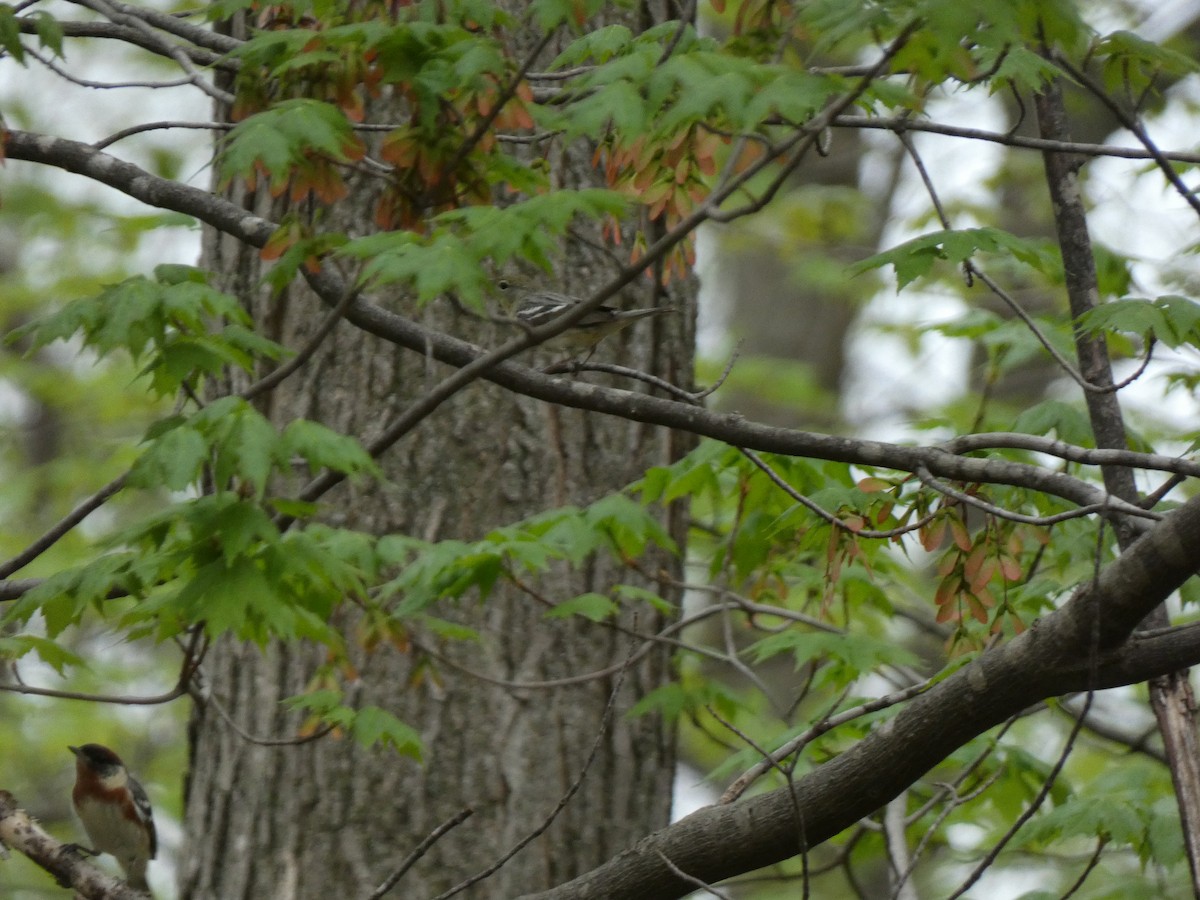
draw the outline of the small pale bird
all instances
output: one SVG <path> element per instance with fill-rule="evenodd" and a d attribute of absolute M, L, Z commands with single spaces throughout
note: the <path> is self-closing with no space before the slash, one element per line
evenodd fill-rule
<path fill-rule="evenodd" d="M 639 319 L 673 311 L 672 307 L 620 310 L 603 304 L 588 312 L 584 317 L 541 345 L 551 350 L 566 351 L 575 356 L 591 352 L 599 342 L 609 335 L 621 330 Z M 518 281 L 510 278 L 501 278 L 495 283 L 503 305 L 516 320 L 530 327 L 542 326 L 581 302 L 578 298 L 551 291 L 528 288 Z"/>

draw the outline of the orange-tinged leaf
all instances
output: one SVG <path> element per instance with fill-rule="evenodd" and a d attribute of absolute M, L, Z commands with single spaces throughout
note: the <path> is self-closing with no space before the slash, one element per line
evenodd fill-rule
<path fill-rule="evenodd" d="M 442 173 L 437 161 L 433 159 L 428 153 L 421 155 L 418 160 L 417 171 L 423 181 L 429 190 L 438 186 L 442 183 Z"/>
<path fill-rule="evenodd" d="M 958 621 L 961 617 L 960 610 L 956 604 L 947 604 L 939 607 L 935 617 L 935 621 L 940 624 L 953 621 Z"/>
<path fill-rule="evenodd" d="M 365 119 L 365 106 L 361 96 L 352 85 L 346 89 L 339 91 L 337 96 L 339 108 L 343 111 L 350 121 L 361 122 Z"/>
<path fill-rule="evenodd" d="M 740 153 L 735 166 L 735 172 L 739 173 L 758 161 L 765 154 L 765 149 L 760 146 L 757 142 L 747 142 Z"/>
<path fill-rule="evenodd" d="M 918 530 L 918 533 L 922 547 L 928 552 L 932 552 L 942 545 L 947 525 L 944 519 L 939 518 Z"/>
<path fill-rule="evenodd" d="M 949 575 L 941 580 L 937 588 L 935 594 L 935 604 L 940 607 L 950 604 L 957 597 L 961 584 L 961 580 L 956 576 Z"/>
<path fill-rule="evenodd" d="M 891 483 L 883 479 L 872 477 L 864 477 L 857 482 L 857 486 L 858 490 L 864 493 L 875 493 L 885 491 L 892 487 Z"/>
<path fill-rule="evenodd" d="M 974 575 L 969 580 L 970 586 L 972 591 L 977 593 L 986 590 L 997 568 L 997 561 L 992 557 L 987 557 Z"/>
<path fill-rule="evenodd" d="M 640 191 L 646 191 L 655 181 L 658 172 L 651 169 L 642 169 L 635 174 L 633 180 L 633 186 Z M 666 189 L 665 182 L 662 186 Z"/>
<path fill-rule="evenodd" d="M 968 608 L 973 618 L 985 625 L 988 621 L 987 611 L 974 594 L 969 594 L 965 597 Z"/>
<path fill-rule="evenodd" d="M 390 133 L 382 144 L 380 150 L 380 157 L 385 161 L 398 168 L 410 168 L 421 151 L 416 142 L 407 135 L 398 131 Z"/>
<path fill-rule="evenodd" d="M 964 522 L 957 516 L 953 516 L 950 521 L 950 527 L 953 539 L 956 545 L 964 552 L 969 552 L 973 546 L 973 542 L 967 529 Z"/>
<path fill-rule="evenodd" d="M 981 544 L 974 547 L 964 561 L 964 574 L 968 580 L 973 580 L 979 572 L 988 554 L 988 549 L 986 545 Z"/>
<path fill-rule="evenodd" d="M 294 228 L 287 226 L 282 226 L 275 231 L 260 251 L 260 257 L 265 261 L 271 261 L 279 258 L 292 246 L 299 240 L 299 234 Z"/>
<path fill-rule="evenodd" d="M 341 149 L 344 159 L 349 162 L 356 162 L 363 159 L 366 152 L 365 144 L 356 134 L 342 142 Z"/>

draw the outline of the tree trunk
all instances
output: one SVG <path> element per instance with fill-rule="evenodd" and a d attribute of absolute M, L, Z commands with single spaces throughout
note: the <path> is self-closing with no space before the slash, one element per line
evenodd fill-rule
<path fill-rule="evenodd" d="M 469 625 L 483 636 L 479 643 L 443 642 L 414 622 L 411 647 L 357 651 L 358 679 L 348 699 L 385 708 L 420 731 L 427 753 L 423 764 L 333 736 L 303 744 L 263 745 L 246 738 L 281 739 L 295 735 L 302 721 L 278 702 L 305 690 L 326 660 L 322 650 L 293 643 L 253 647 L 224 640 L 205 661 L 212 701 L 196 707 L 192 721 L 180 897 L 186 899 L 364 897 L 385 879 L 425 836 L 467 805 L 475 814 L 440 840 L 402 880 L 393 896 L 433 897 L 483 869 L 541 826 L 583 771 L 596 741 L 599 747 L 580 789 L 547 830 L 497 873 L 463 895 L 501 898 L 544 889 L 594 867 L 639 837 L 667 823 L 673 774 L 674 737 L 656 716 L 625 717 L 631 705 L 668 677 L 668 652 L 657 647 L 622 671 L 632 639 L 611 628 L 581 620 L 547 621 L 539 597 L 556 601 L 623 583 L 658 590 L 658 585 L 610 559 L 596 557 L 575 571 L 562 570 L 536 584 L 536 596 L 502 584 L 482 605 L 473 599 L 431 613 Z M 400 533 L 427 539 L 478 539 L 491 528 L 555 506 L 589 503 L 630 483 L 651 465 L 670 463 L 685 449 L 674 435 L 642 425 L 546 406 L 479 382 L 455 396 L 383 458 L 388 483 L 340 487 L 323 499 L 329 521 L 378 534 Z M 316 420 L 368 441 L 394 416 L 450 371 L 341 323 L 312 359 L 262 403 L 278 426 L 300 417 Z M 325 311 L 310 293 L 295 286 L 277 300 L 256 287 L 262 265 L 256 252 L 209 233 L 203 262 L 247 301 L 261 330 L 295 348 L 313 332 Z M 647 320 L 605 341 L 596 354 L 686 385 L 691 378 L 691 313 Z M 558 284 L 582 297 L 611 278 L 621 254 L 606 252 L 598 232 L 581 227 L 566 253 Z M 493 344 L 513 334 L 467 317 L 441 301 L 414 315 L 479 344 Z M 361 234 L 371 221 L 374 181 L 323 214 L 321 227 Z M 570 188 L 600 183 L 586 149 L 550 160 L 559 183 Z M 246 208 L 278 217 L 279 205 L 261 195 L 242 196 Z M 693 311 L 692 285 L 679 285 L 665 302 Z M 679 572 L 680 560 L 644 559 L 643 572 Z M 648 304 L 649 279 L 626 290 L 628 305 Z M 536 683 L 606 671 L 596 678 L 550 688 Z M 677 511 L 666 524 L 682 547 L 682 519 Z M 635 620 L 639 632 L 658 625 L 644 607 Z M 355 618 L 343 612 L 340 625 L 353 643 Z M 388 121 L 386 110 L 371 110 L 368 118 Z"/>

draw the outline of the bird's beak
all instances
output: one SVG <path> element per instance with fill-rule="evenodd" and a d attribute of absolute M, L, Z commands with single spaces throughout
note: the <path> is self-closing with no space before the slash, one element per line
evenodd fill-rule
<path fill-rule="evenodd" d="M 77 756 L 80 751 L 78 747 L 72 746 L 68 746 L 68 748 L 71 752 Z"/>

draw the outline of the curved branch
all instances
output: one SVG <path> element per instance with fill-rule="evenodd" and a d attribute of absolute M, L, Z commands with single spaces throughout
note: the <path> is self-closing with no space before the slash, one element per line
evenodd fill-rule
<path fill-rule="evenodd" d="M 131 44 L 158 55 L 171 58 L 169 54 L 165 52 L 161 41 L 130 26 L 107 22 L 59 21 L 64 37 L 95 38 L 115 40 Z M 236 72 L 240 63 L 236 60 L 225 58 L 209 49 L 183 45 L 177 48 L 196 64 Z M 16 20 L 18 29 L 22 34 L 37 34 L 37 22 L 27 17 L 21 17 Z"/>
<path fill-rule="evenodd" d="M 107 6 L 120 15 L 139 20 L 147 25 L 220 54 L 226 54 L 240 47 L 243 42 L 229 35 L 222 34 L 206 27 L 192 24 L 175 15 L 140 6 L 131 5 L 117 0 L 105 0 Z M 87 2 L 78 4 L 93 9 Z"/>
<path fill-rule="evenodd" d="M 984 432 L 957 437 L 939 446 L 951 453 L 964 453 L 987 449 L 1016 449 L 1036 452 L 1087 465 L 1104 466 L 1115 465 L 1168 472 L 1193 477 L 1200 477 L 1200 463 L 1183 458 L 1118 449 L 1097 449 L 1083 447 L 1059 440 L 1020 432 Z"/>
<path fill-rule="evenodd" d="M 1164 159 L 1186 163 L 1200 163 L 1200 154 L 1174 151 L 1156 153 L 1146 149 L 1093 144 L 1073 141 L 1061 141 L 1016 134 L 1002 133 L 904 117 L 885 118 L 873 116 L 839 115 L 830 123 L 832 127 L 856 129 L 884 130 L 899 133 L 914 131 L 988 142 L 1027 149 L 1077 154 L 1092 157 L 1110 157 L 1130 159 Z"/>
<path fill-rule="evenodd" d="M 528 900 L 579 900 L 602 895 L 610 900 L 685 896 L 692 888 L 661 861 L 660 852 L 692 876 L 710 883 L 787 859 L 824 842 L 890 801 L 957 748 L 1039 700 L 1075 691 L 1137 683 L 1200 661 L 1200 626 L 1129 637 L 1137 622 L 1196 571 L 1200 541 L 1200 498 L 1195 498 L 1155 526 L 1062 607 L 1013 640 L 997 646 L 913 699 L 893 718 L 850 749 L 788 787 L 726 805 L 707 807 L 644 839 L 596 869 L 562 886 L 524 898 Z M 1101 653 L 1090 652 L 1098 612 Z M 803 839 L 797 830 L 794 809 L 803 810 Z"/>
<path fill-rule="evenodd" d="M 759 451 L 911 472 L 923 464 L 933 475 L 954 481 L 1004 484 L 1037 490 L 1083 506 L 1107 502 L 1112 510 L 1139 515 L 1143 510 L 1112 498 L 1088 482 L 1032 465 L 1005 460 L 962 457 L 939 447 L 915 447 L 794 430 L 752 422 L 735 413 L 719 413 L 676 401 L 547 375 L 511 361 L 495 362 L 475 374 L 504 388 L 543 401 L 663 426 Z M 276 224 L 198 188 L 172 182 L 78 142 L 15 130 L 9 132 L 6 147 L 8 158 L 45 164 L 89 177 L 155 207 L 189 214 L 252 246 L 261 248 L 275 231 Z M 345 318 L 357 327 L 380 338 L 462 369 L 486 355 L 480 347 L 425 327 L 357 296 L 346 309 Z M 345 296 L 345 285 L 327 266 L 309 280 L 327 305 L 336 306 Z M 519 341 L 526 346 L 546 336 L 535 331 L 503 345 L 493 358 L 512 354 Z M 629 272 L 591 300 L 601 302 L 635 276 Z M 563 317 L 562 328 L 574 322 L 574 317 Z"/>
<path fill-rule="evenodd" d="M 145 900 L 145 894 L 131 888 L 124 882 L 104 872 L 76 849 L 73 853 L 70 845 L 63 844 L 43 830 L 35 819 L 19 806 L 17 799 L 8 791 L 0 790 L 0 847 L 10 847 L 19 851 L 37 865 L 54 876 L 59 884 L 73 888 L 79 896 L 93 900 Z"/>
<path fill-rule="evenodd" d="M 76 3 L 97 12 L 119 25 L 125 25 L 136 31 L 142 32 L 153 44 L 158 44 L 153 49 L 175 61 L 185 73 L 189 81 L 197 88 L 215 100 L 230 106 L 235 102 L 233 96 L 209 83 L 194 67 L 184 48 L 160 37 L 145 17 L 146 11 L 107 0 L 71 0 Z M 163 14 L 156 15 L 172 20 L 175 25 L 183 25 L 206 34 L 212 34 L 205 29 L 198 29 Z"/>
<path fill-rule="evenodd" d="M 34 560 L 91 514 L 119 492 L 124 486 L 128 478 L 128 471 L 111 481 L 82 502 L 18 555 L 0 565 L 0 599 L 4 599 L 5 592 L 3 586 L 10 583 L 3 580 Z"/>

